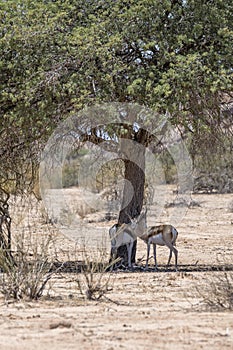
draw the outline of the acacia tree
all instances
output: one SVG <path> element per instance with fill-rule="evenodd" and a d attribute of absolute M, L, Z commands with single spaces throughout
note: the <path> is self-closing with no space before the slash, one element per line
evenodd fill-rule
<path fill-rule="evenodd" d="M 1 176 L 2 198 L 11 180 L 14 184 L 14 188 L 21 190 L 25 185 L 25 178 L 32 178 L 34 165 L 38 160 L 38 152 L 59 121 L 80 110 L 86 105 L 105 102 L 135 102 L 148 107 L 159 113 L 170 112 L 170 122 L 191 133 L 192 145 L 204 143 L 208 140 L 212 142 L 218 138 L 221 124 L 221 102 L 228 96 L 232 97 L 232 60 L 233 8 L 232 1 L 213 0 L 195 1 L 169 0 L 165 1 L 147 0 L 115 1 L 111 0 L 67 1 L 19 1 L 11 0 L 0 4 L 0 51 L 1 55 L 0 76 L 0 102 L 1 123 L 0 127 L 1 147 Z M 135 199 L 125 210 L 120 212 L 119 222 L 128 222 L 128 214 L 134 217 L 141 211 L 144 186 L 144 174 L 140 173 L 134 163 L 125 161 L 125 176 L 133 185 L 135 192 Z M 148 134 L 143 130 L 133 130 L 127 125 L 123 136 L 144 145 L 148 145 Z M 93 130 L 93 143 L 98 134 L 98 130 Z"/>

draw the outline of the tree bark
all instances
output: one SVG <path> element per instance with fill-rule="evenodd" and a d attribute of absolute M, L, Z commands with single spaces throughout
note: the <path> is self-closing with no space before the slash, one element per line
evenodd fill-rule
<path fill-rule="evenodd" d="M 131 218 L 135 218 L 140 214 L 143 204 L 144 191 L 145 179 L 145 155 L 146 135 L 145 131 L 140 129 L 137 133 L 135 131 L 133 139 L 126 138 L 127 136 L 121 139 L 121 151 L 123 155 L 123 159 L 125 167 L 125 179 L 122 202 L 121 209 L 119 214 L 118 223 L 120 225 L 124 223 L 129 223 Z M 127 265 L 128 259 L 128 255 L 126 245 L 125 245 L 118 248 L 116 257 L 121 259 L 121 262 L 125 265 Z M 136 254 L 137 240 L 135 240 L 133 248 L 131 261 L 135 264 Z"/>
<path fill-rule="evenodd" d="M 13 256 L 11 252 L 11 218 L 9 214 L 8 208 L 9 206 L 7 202 L 9 198 L 9 194 L 6 201 L 1 201 L 0 199 L 0 249 L 2 250 L 2 254 L 4 258 L 4 263 L 2 267 L 1 266 L 2 269 L 11 268 L 16 265 Z"/>

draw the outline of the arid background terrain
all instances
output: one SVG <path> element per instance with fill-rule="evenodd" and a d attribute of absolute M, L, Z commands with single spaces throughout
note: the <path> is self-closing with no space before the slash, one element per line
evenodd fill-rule
<path fill-rule="evenodd" d="M 0 310 L 1 319 L 0 349 L 29 349 L 48 349 L 52 350 L 67 349 L 167 349 L 233 349 L 233 265 L 232 261 L 233 251 L 233 198 L 231 194 L 197 194 L 192 196 L 193 205 L 189 207 L 185 216 L 177 227 L 179 234 L 177 242 L 179 271 L 175 272 L 172 265 L 167 271 L 165 267 L 169 253 L 167 247 L 158 247 L 157 251 L 160 270 L 156 272 L 152 270 L 153 262 L 151 258 L 151 268 L 146 272 L 139 268 L 145 263 L 146 247 L 143 241 L 138 240 L 137 261 L 139 267 L 133 271 L 117 271 L 104 273 L 100 282 L 102 287 L 106 282 L 108 291 L 98 300 L 88 300 L 80 292 L 80 287 L 77 280 L 81 283 L 81 290 L 85 292 L 87 288 L 84 276 L 77 271 L 63 267 L 74 264 L 75 260 L 81 263 L 85 255 L 96 255 L 87 246 L 85 254 L 72 240 L 51 228 L 35 215 L 33 225 L 25 224 L 24 214 L 31 211 L 25 206 L 17 222 L 14 222 L 12 232 L 18 234 L 24 226 L 33 234 L 42 236 L 51 233 L 56 253 L 51 247 L 51 259 L 58 262 L 67 262 L 58 272 L 53 274 L 45 289 L 42 297 L 37 301 L 22 300 L 17 302 L 10 300 L 6 301 L 2 295 Z M 113 222 L 90 222 L 90 227 L 102 226 L 109 228 Z M 92 274 L 95 283 L 100 278 L 100 274 Z M 153 223 L 153 216 L 148 216 L 149 225 Z M 168 207 L 166 211 L 173 210 Z"/>

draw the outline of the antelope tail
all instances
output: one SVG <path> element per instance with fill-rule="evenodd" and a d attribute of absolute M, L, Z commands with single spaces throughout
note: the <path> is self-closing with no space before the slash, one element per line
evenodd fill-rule
<path fill-rule="evenodd" d="M 178 231 L 174 228 L 176 227 L 172 227 L 172 242 L 174 246 L 176 241 L 178 235 Z"/>

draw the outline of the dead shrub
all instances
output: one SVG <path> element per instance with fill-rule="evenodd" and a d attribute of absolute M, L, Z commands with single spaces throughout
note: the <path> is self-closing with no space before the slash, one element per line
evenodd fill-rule
<path fill-rule="evenodd" d="M 23 235 L 18 236 L 16 248 L 14 255 L 14 263 L 10 264 L 9 263 L 3 250 L 4 249 L 0 249 L 0 266 L 1 270 L 0 279 L 0 291 L 4 296 L 6 300 L 12 299 L 16 300 L 25 299 L 37 300 L 41 297 L 47 284 L 50 280 L 52 276 L 56 271 L 52 270 L 53 263 L 50 260 L 49 250 L 52 242 L 52 236 L 38 238 L 31 235 Z"/>
<path fill-rule="evenodd" d="M 117 262 L 115 261 L 107 262 L 107 257 L 105 251 L 98 250 L 97 253 L 93 254 L 88 253 L 85 248 L 83 251 L 83 263 L 81 268 L 81 272 L 78 276 L 77 281 L 78 289 L 82 296 L 89 300 L 93 300 L 97 301 L 103 298 L 107 300 L 111 300 L 105 295 L 113 290 L 113 283 L 111 267 Z M 93 257 L 96 259 L 93 262 Z"/>
<path fill-rule="evenodd" d="M 201 288 L 197 287 L 196 289 L 198 296 L 201 300 L 199 305 L 200 305 L 209 310 L 214 311 L 233 311 L 233 273 L 228 271 L 223 272 L 218 272 L 212 277 L 207 279 L 205 285 L 202 285 Z"/>

